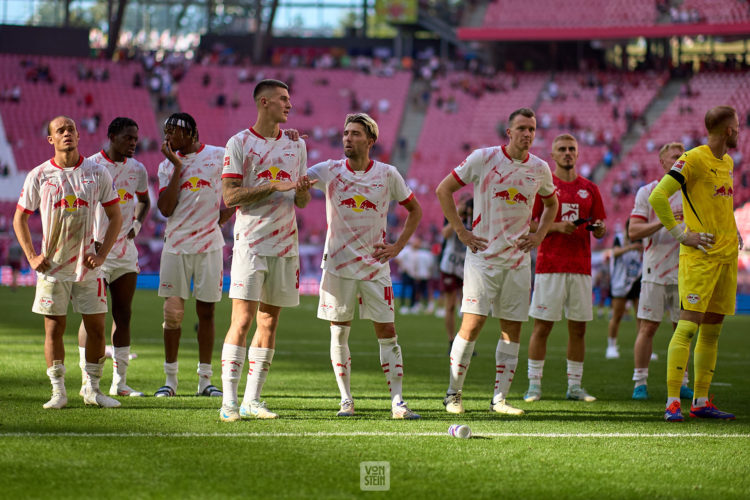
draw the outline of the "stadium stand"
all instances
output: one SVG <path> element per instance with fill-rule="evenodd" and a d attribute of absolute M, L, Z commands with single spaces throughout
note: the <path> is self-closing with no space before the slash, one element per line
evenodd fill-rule
<path fill-rule="evenodd" d="M 534 28 L 555 27 L 584 27 L 653 25 L 656 21 L 657 13 L 654 0 L 633 0 L 626 2 L 603 0 L 581 0 L 570 2 L 565 2 L 564 6 L 559 3 L 546 0 L 528 0 L 523 3 L 523 7 L 519 9 L 519 4 L 511 0 L 493 0 L 488 6 L 484 22 L 484 27 Z"/>

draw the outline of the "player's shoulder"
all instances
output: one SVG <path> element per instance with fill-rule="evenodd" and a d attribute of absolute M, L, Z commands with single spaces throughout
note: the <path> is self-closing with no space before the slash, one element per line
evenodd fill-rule
<path fill-rule="evenodd" d="M 547 162 L 541 158 L 537 156 L 530 152 L 527 159 L 525 163 L 529 166 L 540 168 L 546 168 L 551 171 Z"/>
<path fill-rule="evenodd" d="M 89 156 L 88 155 L 88 159 L 95 162 L 99 164 L 105 164 L 108 160 L 108 158 L 103 154 L 105 153 L 101 150 Z"/>
<path fill-rule="evenodd" d="M 94 160 L 93 155 L 90 157 L 83 157 L 82 155 L 82 160 L 79 168 L 82 170 L 106 170 L 106 165 Z"/>
<path fill-rule="evenodd" d="M 636 196 L 645 194 L 650 195 L 658 184 L 659 184 L 660 180 L 654 180 L 640 187 L 637 191 Z"/>
<path fill-rule="evenodd" d="M 213 156 L 220 155 L 223 157 L 224 152 L 224 148 L 219 147 L 214 145 L 204 144 L 202 150 L 198 152 Z"/>
<path fill-rule="evenodd" d="M 317 172 L 326 171 L 330 171 L 345 168 L 345 160 L 339 160 L 329 159 L 318 163 L 308 168 L 308 171 L 313 170 Z"/>
<path fill-rule="evenodd" d="M 132 157 L 127 160 L 127 165 L 128 163 L 133 171 L 142 172 L 147 172 L 147 170 L 144 164 L 137 159 L 133 157 Z"/>

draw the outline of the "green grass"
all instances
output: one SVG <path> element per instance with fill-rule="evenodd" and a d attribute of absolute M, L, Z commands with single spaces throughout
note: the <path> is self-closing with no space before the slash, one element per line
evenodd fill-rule
<path fill-rule="evenodd" d="M 123 399 L 123 406 L 115 410 L 85 408 L 77 393 L 80 374 L 77 364 L 76 335 L 79 318 L 71 313 L 66 336 L 69 406 L 60 412 L 41 409 L 51 390 L 44 370 L 42 318 L 30 312 L 33 289 L 13 291 L 0 287 L 0 464 L 3 498 L 75 497 L 138 498 L 350 498 L 384 496 L 411 498 L 497 498 L 507 494 L 514 498 L 750 498 L 750 395 L 745 384 L 749 366 L 747 351 L 750 317 L 729 317 L 722 336 L 714 388 L 718 406 L 739 415 L 735 422 L 691 421 L 672 425 L 662 421 L 668 328 L 664 325 L 654 341 L 659 360 L 651 363 L 650 402 L 631 401 L 634 321 L 622 322 L 620 340 L 621 360 L 604 361 L 606 322 L 598 319 L 590 324 L 584 386 L 600 400 L 591 404 L 565 401 L 565 345 L 567 336 L 563 323 L 557 324 L 550 338 L 544 381 L 544 400 L 525 404 L 520 398 L 526 387 L 526 351 L 531 325 L 525 324 L 519 370 L 511 392 L 510 401 L 528 412 L 524 417 L 496 417 L 487 411 L 494 380 L 494 356 L 498 324 L 489 320 L 479 341 L 464 390 L 467 413 L 459 418 L 445 413 L 441 403 L 448 379 L 447 343 L 441 320 L 430 316 L 397 317 L 397 328 L 405 359 L 404 394 L 411 408 L 423 415 L 421 422 L 390 421 L 386 384 L 379 365 L 377 343 L 369 322 L 354 322 L 350 340 L 353 362 L 352 383 L 358 417 L 337 420 L 338 392 L 329 361 L 327 324 L 315 318 L 316 298 L 304 297 L 300 307 L 283 311 L 275 359 L 263 393 L 269 407 L 280 414 L 280 420 L 221 423 L 218 418 L 219 399 L 195 398 L 197 347 L 192 326 L 195 322 L 194 302 L 188 302 L 180 358 L 180 385 L 176 399 Z M 128 380 L 133 387 L 151 393 L 162 384 L 161 302 L 153 291 L 138 291 L 134 306 L 133 349 L 140 356 L 132 362 Z M 360 465 L 364 461 L 390 462 L 390 493 L 360 491 Z M 220 385 L 220 347 L 229 322 L 229 299 L 217 305 L 214 383 Z M 471 425 L 475 438 L 462 441 L 445 434 L 452 422 Z M 109 387 L 111 363 L 106 368 L 103 387 Z"/>

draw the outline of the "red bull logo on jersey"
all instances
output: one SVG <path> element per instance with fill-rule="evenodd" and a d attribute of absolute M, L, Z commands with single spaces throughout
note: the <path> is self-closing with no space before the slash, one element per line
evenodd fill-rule
<path fill-rule="evenodd" d="M 528 205 L 529 201 L 528 197 L 527 197 L 514 188 L 509 188 L 511 189 L 496 191 L 493 198 L 499 198 L 500 200 L 504 200 L 507 204 L 512 205 L 523 203 Z"/>
<path fill-rule="evenodd" d="M 117 190 L 120 199 L 119 203 L 124 205 L 128 203 L 128 201 L 133 200 L 134 196 L 125 189 L 122 188 Z"/>
<path fill-rule="evenodd" d="M 731 186 L 727 186 L 723 185 L 719 187 L 715 186 L 714 187 L 714 191 L 715 189 L 713 196 L 715 197 L 719 196 L 724 197 L 729 197 L 729 198 L 733 197 L 733 187 Z"/>
<path fill-rule="evenodd" d="M 205 187 L 210 187 L 213 185 L 208 181 L 204 180 L 197 177 L 191 177 L 180 186 L 180 190 L 189 190 L 193 192 L 196 192 Z"/>
<path fill-rule="evenodd" d="M 285 171 L 275 166 L 272 166 L 267 169 L 261 172 L 255 177 L 258 179 L 264 179 L 270 182 L 292 181 L 291 175 Z"/>
<path fill-rule="evenodd" d="M 77 211 L 79 207 L 87 207 L 90 205 L 87 201 L 77 197 L 74 195 L 68 195 L 53 203 L 53 208 L 60 208 L 65 210 L 68 212 L 73 212 Z"/>
<path fill-rule="evenodd" d="M 340 201 L 340 206 L 349 207 L 355 212 L 362 212 L 370 210 L 373 210 L 377 212 L 377 205 L 369 200 L 363 196 L 359 195 L 355 195 L 354 197 L 344 199 Z"/>

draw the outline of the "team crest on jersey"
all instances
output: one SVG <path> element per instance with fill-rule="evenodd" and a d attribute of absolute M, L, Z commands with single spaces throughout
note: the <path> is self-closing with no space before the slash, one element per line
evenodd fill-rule
<path fill-rule="evenodd" d="M 50 297 L 41 297 L 39 302 L 42 307 L 45 308 L 51 308 L 54 304 L 54 300 Z"/>
<path fill-rule="evenodd" d="M 584 189 L 580 189 L 577 193 L 580 198 L 584 199 L 588 198 L 589 194 L 589 192 L 588 191 Z"/>
<path fill-rule="evenodd" d="M 377 205 L 369 200 L 365 197 L 361 195 L 356 195 L 353 197 L 340 200 L 339 205 L 345 207 L 349 207 L 355 212 L 361 212 L 371 210 L 377 211 Z"/>
<path fill-rule="evenodd" d="M 211 187 L 211 182 L 201 179 L 197 177 L 191 177 L 180 186 L 180 190 L 189 190 L 193 192 L 197 192 L 204 187 Z"/>
<path fill-rule="evenodd" d="M 681 173 L 683 168 L 685 164 L 685 161 L 683 160 L 679 160 L 672 166 L 671 170 Z"/>
<path fill-rule="evenodd" d="M 731 186 L 727 186 L 723 185 L 719 187 L 715 186 L 714 187 L 714 192 L 713 197 L 721 196 L 722 197 L 733 197 L 733 187 Z"/>
<path fill-rule="evenodd" d="M 68 195 L 53 203 L 53 208 L 59 208 L 63 209 L 68 212 L 73 212 L 77 211 L 79 207 L 89 207 L 89 203 L 87 201 L 77 197 L 74 195 Z"/>
<path fill-rule="evenodd" d="M 695 304 L 699 302 L 700 300 L 700 296 L 697 294 L 688 294 L 687 297 L 687 301 L 691 304 Z"/>
<path fill-rule="evenodd" d="M 127 204 L 129 200 L 133 200 L 134 196 L 128 192 L 127 191 L 127 190 L 122 188 L 117 190 L 120 199 L 119 203 L 122 204 Z"/>
<path fill-rule="evenodd" d="M 561 216 L 561 220 L 566 221 L 576 221 L 579 217 L 579 204 L 575 203 L 562 203 Z"/>
<path fill-rule="evenodd" d="M 269 181 L 273 183 L 283 181 L 291 181 L 292 179 L 290 174 L 283 170 L 275 166 L 272 166 L 267 169 L 257 174 L 256 179 L 264 179 Z"/>
<path fill-rule="evenodd" d="M 493 198 L 498 198 L 506 202 L 507 204 L 512 205 L 523 203 L 528 205 L 529 199 L 515 188 L 511 188 L 506 190 L 502 190 L 495 192 Z"/>

